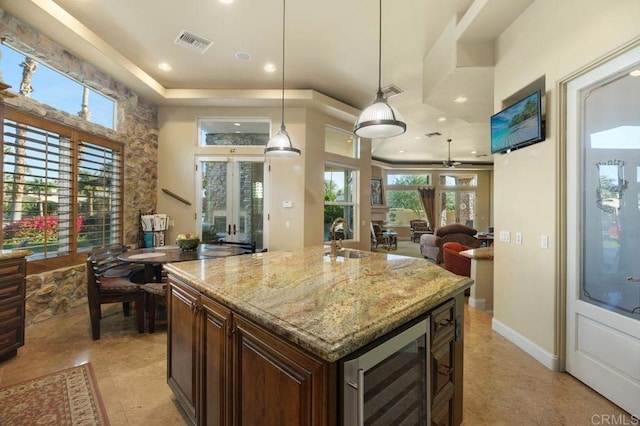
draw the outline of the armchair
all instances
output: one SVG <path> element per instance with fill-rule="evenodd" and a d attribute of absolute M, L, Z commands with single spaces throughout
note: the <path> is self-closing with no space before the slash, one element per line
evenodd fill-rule
<path fill-rule="evenodd" d="M 411 241 L 416 242 L 420 239 L 421 235 L 425 234 L 432 233 L 432 230 L 429 225 L 427 221 L 422 219 L 416 219 L 414 220 L 410 220 L 410 233 Z"/>
<path fill-rule="evenodd" d="M 462 251 L 470 249 L 472 248 L 456 242 L 448 242 L 442 245 L 444 262 L 444 268 L 457 275 L 470 277 L 471 273 L 471 259 L 458 254 Z"/>
<path fill-rule="evenodd" d="M 383 227 L 381 223 L 377 223 L 373 221 L 371 223 L 370 221 L 371 235 L 371 247 L 373 248 L 377 248 L 379 243 L 383 242 L 383 237 L 382 235 L 383 231 Z"/>
<path fill-rule="evenodd" d="M 478 248 L 481 244 L 479 240 L 474 237 L 477 232 L 474 228 L 470 228 L 464 225 L 458 224 L 452 224 L 436 228 L 432 234 L 423 234 L 420 238 L 420 246 L 421 254 L 426 258 L 433 260 L 437 263 L 442 263 L 444 260 L 442 249 L 443 244 L 450 242 L 457 242 L 471 248 Z"/>

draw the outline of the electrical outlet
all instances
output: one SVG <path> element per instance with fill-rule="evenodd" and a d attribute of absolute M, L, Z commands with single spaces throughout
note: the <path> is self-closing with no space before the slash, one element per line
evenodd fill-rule
<path fill-rule="evenodd" d="M 499 237 L 501 242 L 505 242 L 509 243 L 510 241 L 510 232 L 508 231 L 500 231 Z"/>
<path fill-rule="evenodd" d="M 290 221 L 286 221 L 285 224 L 285 228 L 291 228 L 291 223 Z"/>
<path fill-rule="evenodd" d="M 516 232 L 516 244 L 522 245 L 522 233 L 520 232 Z"/>

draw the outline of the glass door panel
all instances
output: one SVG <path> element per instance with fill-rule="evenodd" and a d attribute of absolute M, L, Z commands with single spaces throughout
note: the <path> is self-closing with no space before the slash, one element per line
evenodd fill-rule
<path fill-rule="evenodd" d="M 476 211 L 476 191 L 460 190 L 441 190 L 439 200 L 439 226 L 449 225 L 455 223 L 461 223 L 470 227 L 474 226 Z"/>
<path fill-rule="evenodd" d="M 583 151 L 582 167 L 584 195 L 582 209 L 582 233 L 584 237 L 582 245 L 582 274 L 580 298 L 584 301 L 635 319 L 640 319 L 640 263 L 637 258 L 640 251 L 640 176 L 638 172 L 640 164 L 640 117 L 637 113 L 640 109 L 640 78 L 625 74 L 600 84 L 582 93 L 584 114 L 582 147 Z"/>
<path fill-rule="evenodd" d="M 264 246 L 264 191 L 265 175 L 264 160 L 219 159 L 207 158 L 199 161 L 198 171 L 199 188 L 201 195 L 200 205 L 198 209 L 201 212 L 198 225 L 202 236 L 202 241 L 213 241 L 222 240 L 238 242 L 256 242 L 256 249 L 261 250 Z"/>

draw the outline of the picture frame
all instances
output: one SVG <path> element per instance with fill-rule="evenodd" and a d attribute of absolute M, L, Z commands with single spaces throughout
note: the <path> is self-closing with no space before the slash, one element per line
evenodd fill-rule
<path fill-rule="evenodd" d="M 382 180 L 381 178 L 371 178 L 371 205 L 374 206 L 383 205 L 384 203 Z"/>

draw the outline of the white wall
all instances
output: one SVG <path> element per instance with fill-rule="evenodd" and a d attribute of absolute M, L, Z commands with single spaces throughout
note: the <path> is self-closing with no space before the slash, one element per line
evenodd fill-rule
<path fill-rule="evenodd" d="M 494 179 L 495 232 L 511 231 L 511 244 L 496 241 L 494 267 L 494 328 L 524 348 L 541 362 L 552 369 L 561 366 L 563 326 L 562 312 L 564 302 L 561 276 L 557 277 L 560 255 L 558 251 L 559 228 L 558 199 L 560 183 L 557 171 L 559 144 L 556 137 L 559 122 L 556 85 L 559 80 L 632 39 L 640 35 L 640 2 L 635 0 L 616 0 L 605 2 L 598 0 L 563 1 L 559 0 L 536 0 L 500 37 L 496 45 L 496 58 L 494 99 L 496 111 L 502 108 L 502 102 L 541 76 L 545 76 L 546 94 L 547 141 L 511 153 L 495 156 Z M 541 235 L 549 235 L 549 248 L 543 250 L 540 246 Z M 515 245 L 515 231 L 523 234 L 523 245 Z"/>

